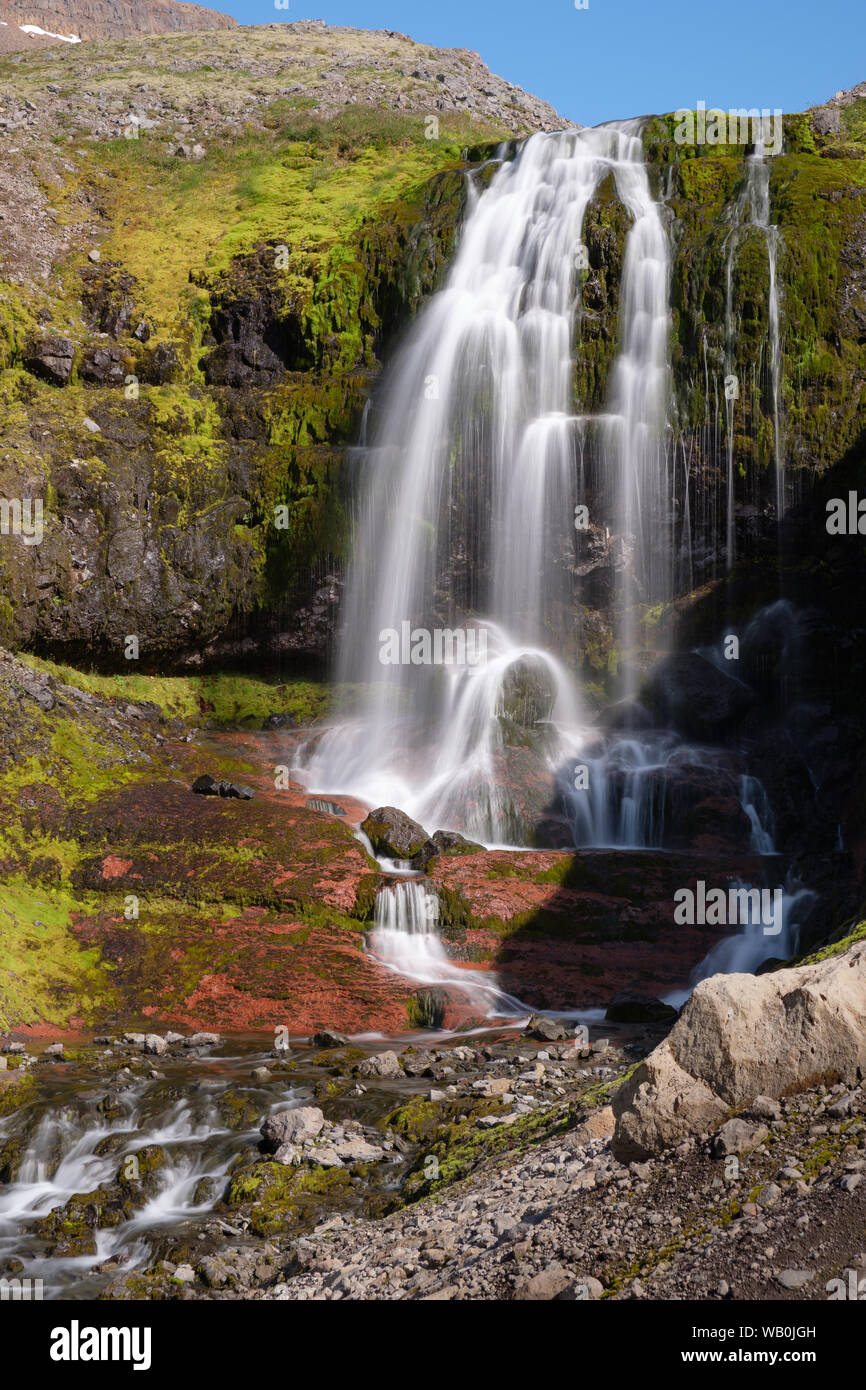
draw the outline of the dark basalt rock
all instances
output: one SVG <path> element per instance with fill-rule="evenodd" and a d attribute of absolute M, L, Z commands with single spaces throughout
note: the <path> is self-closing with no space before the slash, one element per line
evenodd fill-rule
<path fill-rule="evenodd" d="M 215 346 L 208 356 L 205 365 L 205 378 L 209 385 L 237 387 L 273 385 L 280 381 L 286 371 L 302 371 L 311 366 L 300 321 L 285 302 L 279 279 L 275 273 L 276 247 L 263 247 L 257 253 L 237 259 L 230 274 L 216 290 L 210 329 Z"/>
<path fill-rule="evenodd" d="M 692 738 L 711 741 L 734 728 L 754 705 L 755 697 L 750 687 L 729 675 L 695 652 L 687 652 L 667 657 L 656 669 L 645 686 L 644 699 L 660 722 Z"/>
<path fill-rule="evenodd" d="M 81 367 L 81 375 L 84 380 L 103 385 L 123 385 L 126 377 L 126 353 L 121 347 L 89 347 L 85 352 Z"/>
<path fill-rule="evenodd" d="M 427 833 L 417 822 L 396 807 L 384 806 L 371 811 L 361 825 L 361 829 L 368 837 L 376 854 L 395 859 L 411 859 L 420 853 L 429 840 Z"/>
<path fill-rule="evenodd" d="M 191 789 L 196 795 L 215 796 L 227 799 L 241 799 L 248 800 L 253 798 L 254 794 L 252 789 L 243 785 L 225 781 L 218 781 L 209 775 L 201 775 L 193 784 Z"/>
<path fill-rule="evenodd" d="M 39 340 L 31 340 L 25 349 L 24 364 L 29 372 L 55 385 L 67 385 L 72 372 L 75 352 L 75 344 L 71 339 L 59 336 L 50 336 Z"/>
<path fill-rule="evenodd" d="M 411 858 L 411 868 L 422 871 L 427 867 L 431 860 L 438 856 L 441 851 L 432 839 L 427 839 L 422 847 L 420 851 Z"/>
<path fill-rule="evenodd" d="M 626 990 L 616 993 L 606 1011 L 605 1017 L 608 1021 L 626 1023 L 663 1023 L 675 1021 L 678 1016 L 678 1010 L 656 998 L 643 995 L 636 992 Z"/>

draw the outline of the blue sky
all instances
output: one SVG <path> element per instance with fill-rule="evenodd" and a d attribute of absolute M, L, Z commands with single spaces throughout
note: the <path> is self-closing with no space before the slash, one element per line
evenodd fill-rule
<path fill-rule="evenodd" d="M 493 71 L 551 102 L 564 116 L 584 124 L 705 103 L 710 107 L 777 107 L 786 112 L 801 110 L 866 79 L 866 0 L 611 0 L 588 0 L 589 9 L 576 11 L 574 0 L 426 0 L 290 0 L 289 10 L 278 10 L 272 0 L 210 0 L 211 5 L 248 24 L 314 18 L 354 27 L 395 29 L 435 46 L 474 48 Z"/>

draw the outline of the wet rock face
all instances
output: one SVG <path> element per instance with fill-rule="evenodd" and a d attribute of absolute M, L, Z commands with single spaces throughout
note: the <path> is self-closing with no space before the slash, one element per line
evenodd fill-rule
<path fill-rule="evenodd" d="M 209 384 L 230 387 L 269 386 L 281 380 L 286 371 L 304 371 L 311 365 L 301 323 L 284 300 L 273 271 L 277 249 L 263 248 L 258 254 L 238 259 L 225 285 L 214 292 L 210 334 L 215 344 L 205 359 L 205 376 Z"/>
<path fill-rule="evenodd" d="M 727 674 L 696 653 L 683 653 L 666 659 L 656 668 L 646 686 L 644 696 L 662 723 L 693 739 L 712 741 L 734 728 L 745 716 L 754 703 L 754 694 L 747 686 Z"/>

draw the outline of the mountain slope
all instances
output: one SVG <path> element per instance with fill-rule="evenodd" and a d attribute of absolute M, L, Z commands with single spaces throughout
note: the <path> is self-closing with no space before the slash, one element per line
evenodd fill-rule
<path fill-rule="evenodd" d="M 52 0 L 48 3 L 28 3 L 24 0 L 0 0 L 0 52 L 97 39 L 120 39 L 132 36 L 231 28 L 236 26 L 236 20 L 214 10 L 176 0 Z"/>

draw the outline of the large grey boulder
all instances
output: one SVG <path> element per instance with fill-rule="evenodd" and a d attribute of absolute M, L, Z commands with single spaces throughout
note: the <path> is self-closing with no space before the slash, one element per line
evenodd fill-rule
<path fill-rule="evenodd" d="M 717 975 L 699 983 L 668 1037 L 648 1056 L 614 1097 L 614 1151 L 623 1159 L 643 1158 L 670 1148 L 688 1137 L 715 1129 L 735 1112 L 752 1104 L 757 1097 L 774 1099 L 821 1084 L 854 1083 L 866 1076 L 866 943 L 860 942 L 841 955 L 814 964 L 763 975 Z"/>
<path fill-rule="evenodd" d="M 323 1112 L 317 1107 L 308 1106 L 291 1109 L 268 1117 L 262 1125 L 260 1131 L 268 1148 L 275 1153 L 287 1145 L 298 1145 L 307 1140 L 315 1139 L 320 1133 L 325 1123 Z"/>

